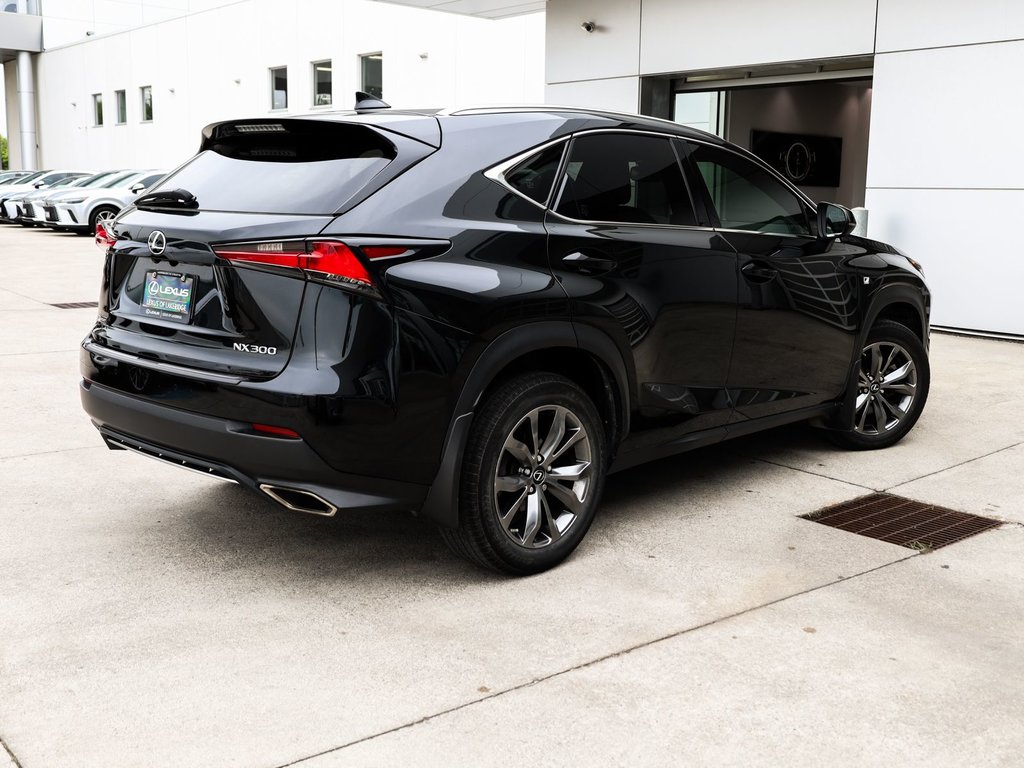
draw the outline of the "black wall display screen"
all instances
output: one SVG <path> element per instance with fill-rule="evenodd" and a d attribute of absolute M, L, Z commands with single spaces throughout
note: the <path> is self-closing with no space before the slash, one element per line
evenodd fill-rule
<path fill-rule="evenodd" d="M 839 187 L 842 150 L 842 138 L 753 130 L 751 134 L 751 151 L 794 183 L 801 186 Z"/>

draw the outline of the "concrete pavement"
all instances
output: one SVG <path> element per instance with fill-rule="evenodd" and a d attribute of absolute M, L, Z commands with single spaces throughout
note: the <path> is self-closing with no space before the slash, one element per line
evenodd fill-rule
<path fill-rule="evenodd" d="M 479 765 L 781 765 L 1018 765 L 1024 749 L 1024 558 L 1024 345 L 935 335 L 932 397 L 921 421 L 905 442 L 884 452 L 847 454 L 808 428 L 792 427 L 613 475 L 598 519 L 575 557 L 550 573 L 517 581 L 486 574 L 449 556 L 433 530 L 405 515 L 296 516 L 250 494 L 123 452 L 107 452 L 77 403 L 77 347 L 94 311 L 54 309 L 49 303 L 95 300 L 102 256 L 88 239 L 2 225 L 0 229 L 0 314 L 8 344 L 0 353 L 3 438 L 0 444 L 0 738 L 21 767 Z M 801 520 L 797 516 L 869 491 L 884 490 L 1008 521 L 1000 528 L 926 555 Z"/>

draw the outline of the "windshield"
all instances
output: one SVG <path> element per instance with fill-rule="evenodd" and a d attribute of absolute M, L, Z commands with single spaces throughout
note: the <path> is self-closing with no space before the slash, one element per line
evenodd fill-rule
<path fill-rule="evenodd" d="M 58 180 L 49 185 L 49 188 L 78 186 L 82 177 L 67 177 Z"/>
<path fill-rule="evenodd" d="M 38 171 L 26 176 L 22 177 L 16 180 L 15 184 L 28 184 L 35 181 L 41 177 L 45 174 L 50 173 L 46 171 Z"/>
<path fill-rule="evenodd" d="M 102 185 L 102 188 L 110 188 L 120 186 L 126 186 L 142 175 L 142 173 L 137 171 L 130 171 L 128 172 L 120 173 L 115 176 Z"/>
<path fill-rule="evenodd" d="M 78 184 L 74 185 L 81 187 L 101 187 L 114 176 L 123 173 L 123 171 L 106 171 L 87 177 Z"/>

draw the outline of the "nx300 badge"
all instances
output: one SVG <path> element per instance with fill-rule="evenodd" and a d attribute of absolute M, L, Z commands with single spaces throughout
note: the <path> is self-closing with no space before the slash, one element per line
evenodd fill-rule
<path fill-rule="evenodd" d="M 234 350 L 253 354 L 276 355 L 278 351 L 276 347 L 272 347 L 239 343 L 235 342 L 233 345 Z"/>

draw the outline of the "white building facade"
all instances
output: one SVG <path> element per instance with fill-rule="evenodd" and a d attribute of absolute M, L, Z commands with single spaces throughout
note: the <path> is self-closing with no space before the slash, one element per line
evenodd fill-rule
<path fill-rule="evenodd" d="M 101 0 L 38 0 L 42 18 L 42 53 L 33 56 L 37 113 L 37 166 L 94 169 L 117 167 L 175 167 L 196 152 L 202 127 L 214 121 L 242 116 L 305 114 L 321 109 L 351 109 L 356 90 L 381 88 L 383 99 L 394 105 L 436 107 L 455 103 L 538 102 L 543 100 L 543 14 L 523 15 L 503 21 L 434 12 L 365 0 L 302 0 L 282 4 L 279 0 L 126 0 L 114 3 Z M 20 167 L 21 147 L 16 62 L 5 64 L 6 98 L 12 168 Z M 14 15 L 0 13 L 0 41 L 4 22 Z"/>

